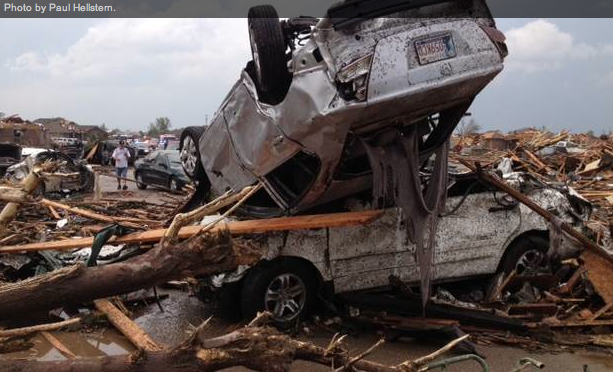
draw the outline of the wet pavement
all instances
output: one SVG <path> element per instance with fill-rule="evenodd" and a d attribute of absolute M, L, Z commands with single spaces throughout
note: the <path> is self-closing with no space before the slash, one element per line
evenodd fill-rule
<path fill-rule="evenodd" d="M 214 317 L 205 332 L 207 336 L 214 337 L 231 331 L 240 325 L 221 319 L 220 314 L 221 310 L 215 302 L 205 303 L 183 291 L 172 290 L 160 292 L 170 295 L 161 301 L 162 313 L 155 302 L 134 311 L 134 319 L 156 342 L 169 346 L 178 345 L 193 328 L 211 316 Z M 586 351 L 555 353 L 530 353 L 523 349 L 500 346 L 478 346 L 479 351 L 485 356 L 492 372 L 510 372 L 520 358 L 528 356 L 545 363 L 544 371 L 584 371 L 584 365 L 588 366 L 590 372 L 603 372 L 613 370 L 613 355 L 608 355 L 600 351 Z M 113 329 L 96 329 L 92 332 L 51 332 L 54 336 L 61 340 L 73 353 L 80 357 L 90 357 L 121 354 L 135 350 L 129 341 Z M 369 356 L 369 360 L 383 363 L 398 364 L 407 359 L 420 357 L 432 352 L 443 344 L 407 338 L 384 344 Z M 62 360 L 66 358 L 52 347 L 50 343 L 41 336 L 36 334 L 31 340 L 34 344 L 34 348 L 24 352 L 4 354 L 0 358 L 36 358 L 40 360 Z M 380 337 L 372 331 L 350 335 L 347 339 L 347 346 L 353 356 L 372 346 Z M 310 341 L 322 346 L 326 346 L 334 334 L 311 325 L 312 334 L 308 336 L 300 335 L 298 339 Z M 291 371 L 328 372 L 330 368 L 305 362 L 297 362 L 292 366 Z M 473 362 L 466 362 L 458 365 L 449 367 L 448 371 L 462 371 L 469 372 L 482 370 Z M 236 372 L 250 370 L 245 368 L 233 368 L 224 370 Z M 455 355 L 450 352 L 447 356 Z"/>

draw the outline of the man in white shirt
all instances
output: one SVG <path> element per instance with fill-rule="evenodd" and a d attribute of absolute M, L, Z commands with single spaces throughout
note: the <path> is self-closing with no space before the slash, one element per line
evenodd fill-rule
<path fill-rule="evenodd" d="M 123 177 L 123 190 L 127 190 L 127 180 L 126 182 L 128 167 L 128 160 L 131 156 L 129 150 L 125 146 L 124 140 L 121 140 L 118 147 L 112 152 L 112 157 L 115 161 L 115 166 L 117 178 L 117 189 L 120 190 L 121 188 L 121 180 Z"/>

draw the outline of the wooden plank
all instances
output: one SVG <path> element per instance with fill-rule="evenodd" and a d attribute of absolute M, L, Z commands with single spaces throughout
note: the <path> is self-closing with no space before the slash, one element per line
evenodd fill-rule
<path fill-rule="evenodd" d="M 62 354 L 69 359 L 75 359 L 77 356 L 71 351 L 58 339 L 49 333 L 45 331 L 44 331 L 40 334 L 49 342 Z"/>
<path fill-rule="evenodd" d="M 613 319 L 608 319 L 606 320 L 597 320 L 575 321 L 562 321 L 558 323 L 547 323 L 546 326 L 553 328 L 576 327 L 584 327 L 607 326 L 613 326 Z M 540 323 L 528 323 L 529 326 L 538 326 Z"/>
<path fill-rule="evenodd" d="M 20 336 L 25 336 L 35 332 L 38 332 L 56 330 L 68 326 L 77 324 L 81 322 L 81 318 L 74 318 L 58 322 L 38 325 L 28 327 L 16 328 L 12 329 L 0 330 L 0 338 Z"/>
<path fill-rule="evenodd" d="M 120 222 L 125 225 L 131 227 L 138 228 L 141 226 L 134 223 L 143 222 L 141 219 L 128 217 L 111 217 L 87 210 L 80 208 L 67 205 L 54 201 L 42 198 L 40 201 L 43 204 L 49 207 L 55 208 L 62 209 L 74 214 L 78 215 L 94 220 L 111 223 L 115 223 Z"/>
<path fill-rule="evenodd" d="M 369 211 L 353 212 L 285 217 L 257 220 L 233 221 L 216 225 L 209 231 L 214 232 L 226 229 L 233 235 L 255 234 L 278 231 L 309 229 L 363 225 L 370 223 L 382 214 L 383 210 L 371 210 Z M 49 250 L 64 250 L 77 248 L 90 247 L 93 243 L 93 237 L 19 245 L 0 247 L 0 253 Z M 129 234 L 122 237 L 112 238 L 108 243 L 115 244 L 141 244 L 158 242 L 164 235 L 167 229 L 156 229 L 143 232 Z M 199 225 L 182 227 L 178 234 L 179 238 L 183 239 L 193 236 L 203 228 Z"/>
<path fill-rule="evenodd" d="M 147 351 L 152 351 L 161 350 L 162 348 L 151 339 L 147 333 L 117 308 L 109 301 L 105 299 L 93 300 L 97 309 L 105 314 L 114 327 L 118 330 L 139 349 Z"/>
<path fill-rule="evenodd" d="M 606 304 L 613 304 L 613 286 L 610 284 L 613 283 L 613 263 L 590 251 L 585 251 L 580 255 L 584 262 L 584 265 L 587 269 L 587 276 L 596 291 L 603 299 Z"/>
<path fill-rule="evenodd" d="M 61 220 L 62 218 L 59 214 L 55 209 L 53 206 L 49 205 L 47 206 L 50 212 L 54 219 Z"/>
<path fill-rule="evenodd" d="M 592 321 L 596 320 L 605 313 L 613 307 L 613 303 L 611 303 L 604 305 L 602 308 L 595 313 L 593 315 L 589 320 Z"/>

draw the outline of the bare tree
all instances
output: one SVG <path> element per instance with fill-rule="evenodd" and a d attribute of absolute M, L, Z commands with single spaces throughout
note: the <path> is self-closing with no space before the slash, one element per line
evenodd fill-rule
<path fill-rule="evenodd" d="M 467 123 L 467 121 L 463 119 L 458 127 L 456 131 L 456 134 L 460 136 L 464 136 L 477 133 L 481 130 L 481 126 L 473 119 L 475 118 L 471 118 Z"/>

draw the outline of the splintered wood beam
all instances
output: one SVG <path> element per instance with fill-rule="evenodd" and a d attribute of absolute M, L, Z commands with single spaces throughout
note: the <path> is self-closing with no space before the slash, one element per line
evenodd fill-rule
<path fill-rule="evenodd" d="M 127 338 L 133 345 L 139 349 L 147 351 L 152 351 L 161 350 L 162 348 L 151 339 L 147 333 L 109 301 L 106 299 L 99 299 L 94 300 L 94 304 L 97 309 L 106 315 L 109 322 Z"/>
<path fill-rule="evenodd" d="M 367 211 L 312 215 L 285 217 L 258 220 L 232 221 L 218 224 L 211 228 L 210 232 L 215 232 L 223 230 L 227 230 L 233 235 L 255 234 L 279 231 L 311 229 L 363 225 L 368 224 L 382 215 L 383 210 L 371 210 Z M 89 247 L 93 244 L 93 237 L 84 238 L 0 247 L 0 253 L 20 252 L 25 251 L 60 250 Z M 139 244 L 156 243 L 164 237 L 167 229 L 157 229 L 129 234 L 109 240 L 108 244 Z M 182 227 L 176 236 L 180 239 L 186 239 L 202 231 L 202 226 L 198 225 Z"/>

